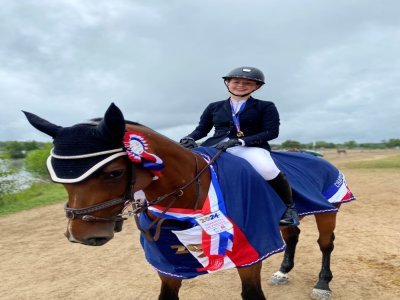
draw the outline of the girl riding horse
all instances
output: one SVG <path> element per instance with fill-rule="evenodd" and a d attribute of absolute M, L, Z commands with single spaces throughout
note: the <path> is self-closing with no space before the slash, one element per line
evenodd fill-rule
<path fill-rule="evenodd" d="M 180 141 L 181 145 L 190 149 L 197 147 L 196 140 L 203 138 L 215 127 L 215 134 L 201 145 L 206 146 L 214 146 L 218 149 L 222 149 L 249 162 L 253 167 L 276 192 L 287 207 L 279 223 L 282 226 L 299 226 L 299 218 L 293 200 L 291 187 L 285 175 L 276 165 L 270 154 L 271 148 L 268 141 L 278 138 L 280 121 L 278 112 L 274 103 L 269 101 L 263 101 L 254 98 L 250 95 L 266 83 L 263 71 L 253 67 L 240 67 L 233 70 L 223 77 L 226 86 L 230 97 L 226 100 L 211 103 L 205 109 L 195 130 Z"/>

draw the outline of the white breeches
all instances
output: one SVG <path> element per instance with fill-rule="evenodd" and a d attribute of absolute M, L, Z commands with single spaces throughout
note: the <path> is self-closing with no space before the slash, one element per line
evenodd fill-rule
<path fill-rule="evenodd" d="M 268 181 L 274 179 L 280 172 L 280 171 L 274 162 L 270 154 L 270 152 L 262 148 L 252 147 L 237 146 L 226 149 L 226 151 L 234 155 L 242 158 L 249 162 L 253 167 L 264 179 Z"/>

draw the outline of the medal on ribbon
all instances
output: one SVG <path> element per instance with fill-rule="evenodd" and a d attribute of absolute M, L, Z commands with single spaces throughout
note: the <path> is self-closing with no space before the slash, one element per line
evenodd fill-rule
<path fill-rule="evenodd" d="M 237 132 L 237 137 L 243 137 L 244 135 L 243 131 L 240 130 L 240 125 L 239 116 L 240 112 L 242 112 L 246 104 L 246 102 L 244 102 L 242 106 L 240 108 L 238 112 L 235 112 L 235 108 L 234 107 L 231 99 L 230 98 L 230 103 L 232 114 L 232 118 L 236 128 Z"/>

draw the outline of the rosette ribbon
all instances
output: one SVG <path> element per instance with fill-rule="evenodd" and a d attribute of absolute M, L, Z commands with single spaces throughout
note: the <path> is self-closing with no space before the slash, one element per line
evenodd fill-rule
<path fill-rule="evenodd" d="M 141 164 L 142 167 L 151 171 L 154 176 L 160 177 L 161 173 L 160 171 L 164 168 L 164 164 L 161 158 L 156 155 L 152 153 L 148 142 L 146 138 L 141 133 L 135 132 L 126 132 L 125 134 L 123 143 L 128 156 L 132 162 Z"/>

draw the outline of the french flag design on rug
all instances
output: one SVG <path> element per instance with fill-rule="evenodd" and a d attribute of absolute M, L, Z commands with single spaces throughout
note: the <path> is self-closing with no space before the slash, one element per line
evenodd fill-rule
<path fill-rule="evenodd" d="M 226 217 L 226 211 L 223 198 L 216 176 L 215 172 L 212 168 L 210 169 L 212 181 L 210 185 L 209 192 L 202 209 L 199 211 L 187 212 L 186 210 L 171 208 L 167 213 L 166 219 L 174 219 L 182 221 L 188 221 L 196 225 L 200 225 L 185 231 L 172 231 L 186 248 L 195 256 L 203 266 L 199 271 L 215 271 L 221 269 L 224 265 L 224 257 L 226 257 L 228 251 L 232 251 L 234 231 L 234 226 L 230 220 Z M 162 214 L 163 208 L 161 207 L 154 206 L 148 208 L 155 216 Z M 202 249 L 201 255 L 194 255 L 198 248 Z M 192 245 L 200 245 L 194 252 Z"/>
<path fill-rule="evenodd" d="M 339 171 L 337 180 L 330 186 L 323 191 L 323 194 L 330 203 L 341 203 L 350 201 L 355 200 L 355 198 L 348 186 L 343 173 Z"/>
<path fill-rule="evenodd" d="M 247 162 L 242 159 L 223 152 L 210 170 L 212 180 L 207 198 L 202 208 L 198 210 L 170 208 L 164 218 L 182 221 L 182 226 L 161 227 L 161 233 L 158 241 L 148 241 L 142 234 L 141 241 L 147 261 L 159 272 L 166 276 L 177 278 L 192 278 L 199 275 L 235 267 L 249 266 L 285 249 L 285 244 L 281 236 L 278 225 L 280 216 L 284 213 L 285 207 L 282 202 L 262 178 Z M 151 222 L 147 215 L 142 213 L 139 219 L 141 227 L 146 228 Z M 156 205 L 149 208 L 152 214 L 158 215 L 165 209 Z M 200 226 L 202 218 L 213 218 L 221 221 Z M 229 180 L 225 180 L 220 177 L 224 174 L 230 174 Z"/>

